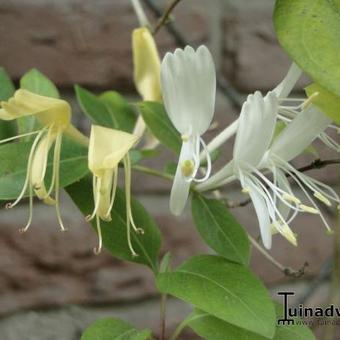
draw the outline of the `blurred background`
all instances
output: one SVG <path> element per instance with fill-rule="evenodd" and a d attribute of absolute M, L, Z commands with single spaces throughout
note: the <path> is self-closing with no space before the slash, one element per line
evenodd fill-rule
<path fill-rule="evenodd" d="M 98 256 L 93 255 L 92 249 L 96 242 L 96 236 L 69 199 L 63 195 L 63 217 L 70 231 L 60 234 L 53 209 L 36 203 L 34 209 L 34 220 L 30 231 L 22 236 L 17 230 L 25 224 L 28 211 L 24 204 L 10 211 L 0 210 L 0 338 L 6 340 L 79 340 L 83 329 L 96 319 L 109 316 L 124 318 L 139 327 L 150 327 L 158 332 L 159 301 L 149 269 L 114 259 L 104 251 Z M 37 68 L 57 84 L 63 96 L 73 103 L 75 123 L 87 132 L 89 124 L 75 103 L 73 85 L 78 84 L 94 91 L 114 89 L 134 101 L 138 100 L 132 80 L 131 30 L 139 25 L 129 0 L 0 0 L 0 63 L 16 81 L 31 68 Z M 211 49 L 219 72 L 243 95 L 256 90 L 266 91 L 273 88 L 285 75 L 290 64 L 289 59 L 277 43 L 272 23 L 273 0 L 182 0 L 173 13 L 173 23 L 193 46 L 204 43 Z M 303 302 L 308 307 L 327 304 L 333 243 L 333 238 L 327 235 L 321 221 L 315 216 L 306 214 L 298 218 L 294 225 L 299 236 L 299 247 L 295 248 L 280 237 L 275 237 L 271 253 L 282 265 L 298 270 L 308 261 L 305 275 L 296 279 L 286 276 L 254 248 L 251 267 L 270 289 L 275 298 L 278 290 L 293 290 L 296 294 L 291 304 Z M 191 255 L 208 251 L 201 241 L 192 223 L 189 208 L 181 218 L 170 216 L 168 208 L 169 183 L 134 173 L 133 191 L 156 219 L 164 236 L 163 250 L 172 252 L 175 266 Z M 206 141 L 235 119 L 239 110 L 231 105 L 224 92 L 218 91 L 214 131 L 207 132 Z M 190 312 L 189 308 L 176 300 L 168 299 L 167 323 L 169 332 Z M 255 237 L 258 233 L 258 224 L 251 205 L 233 209 L 235 215 Z M 161 55 L 176 48 L 176 39 L 163 27 L 156 37 Z M 310 173 L 331 185 L 336 186 L 336 165 Z M 149 165 L 162 168 L 171 155 L 164 150 L 159 157 Z M 230 159 L 233 147 L 231 143 L 225 147 L 220 164 Z M 228 191 L 232 200 L 243 199 L 236 185 Z M 320 145 L 320 153 L 324 159 L 337 157 Z M 158 20 L 153 11 L 144 6 L 152 24 Z M 315 156 L 305 155 L 297 164 L 309 164 Z M 333 211 L 325 211 L 330 224 L 336 226 Z M 162 10 L 167 1 L 152 0 Z M 199 339 L 188 332 L 181 339 Z M 303 80 L 296 89 L 296 94 L 302 93 Z M 316 327 L 318 338 L 324 329 Z"/>

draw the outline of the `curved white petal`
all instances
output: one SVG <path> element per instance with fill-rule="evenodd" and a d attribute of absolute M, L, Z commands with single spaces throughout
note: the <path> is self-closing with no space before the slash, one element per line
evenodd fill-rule
<path fill-rule="evenodd" d="M 303 152 L 327 127 L 331 122 L 330 118 L 316 108 L 315 106 L 311 105 L 305 110 L 298 114 L 293 120 L 273 142 L 270 153 L 278 156 L 285 161 L 289 161 L 291 160 Z"/>
<path fill-rule="evenodd" d="M 170 209 L 171 213 L 177 216 L 181 214 L 184 209 L 189 195 L 190 183 L 191 182 L 186 181 L 184 177 L 182 176 L 179 165 L 176 172 L 176 174 L 172 188 L 170 198 Z"/>
<path fill-rule="evenodd" d="M 277 117 L 278 107 L 278 100 L 276 96 L 273 92 L 269 92 L 264 98 L 258 90 L 253 94 L 248 96 L 247 100 L 243 105 L 239 120 L 239 124 L 234 147 L 234 161 L 236 166 L 243 162 L 246 162 L 254 166 L 257 166 L 270 144 L 273 136 Z"/>
<path fill-rule="evenodd" d="M 180 49 L 176 49 L 174 53 L 167 53 L 162 61 L 161 70 L 161 80 L 163 99 L 169 117 L 176 128 L 181 134 L 192 133 L 201 135 L 207 130 L 211 123 L 213 116 L 215 103 L 216 83 L 216 76 L 214 63 L 211 55 L 206 46 L 200 46 L 196 51 L 188 45 L 184 50 Z"/>
<path fill-rule="evenodd" d="M 265 201 L 261 195 L 254 189 L 252 185 L 250 185 L 246 187 L 249 189 L 249 194 L 255 209 L 256 214 L 259 222 L 260 232 L 263 244 L 268 249 L 270 249 L 272 244 L 272 235 L 270 223 L 270 219 L 267 206 L 266 205 Z"/>
<path fill-rule="evenodd" d="M 171 192 L 170 199 L 170 211 L 175 215 L 180 215 L 185 207 L 188 198 L 190 187 L 190 181 L 188 177 L 184 176 L 182 169 L 183 162 L 188 161 L 192 161 L 194 164 L 194 141 L 195 140 L 191 139 L 186 142 L 183 142 L 180 154 L 175 176 Z"/>
<path fill-rule="evenodd" d="M 302 74 L 302 70 L 293 62 L 289 69 L 288 73 L 278 86 L 273 90 L 277 97 L 284 98 L 288 97 L 288 96 L 301 76 Z"/>

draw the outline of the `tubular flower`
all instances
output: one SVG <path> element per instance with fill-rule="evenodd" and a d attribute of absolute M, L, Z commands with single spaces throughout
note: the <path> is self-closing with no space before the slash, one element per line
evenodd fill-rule
<path fill-rule="evenodd" d="M 28 188 L 29 193 L 30 211 L 27 225 L 20 231 L 25 232 L 31 224 L 33 211 L 33 193 L 46 203 L 51 205 L 55 205 L 59 224 L 62 230 L 65 230 L 61 217 L 59 201 L 60 153 L 63 133 L 70 130 L 75 131 L 75 129 L 70 129 L 71 109 L 68 103 L 63 100 L 37 95 L 26 90 L 20 89 L 6 102 L 1 102 L 0 119 L 7 120 L 12 120 L 27 116 L 35 116 L 42 127 L 40 130 L 6 139 L 0 142 L 5 142 L 19 138 L 24 136 L 36 134 L 29 154 L 26 178 L 21 192 L 16 200 L 12 203 L 7 204 L 7 208 L 11 208 L 18 204 L 25 194 Z M 46 189 L 44 180 L 46 172 L 49 151 L 54 143 L 53 170 L 52 179 L 50 187 Z M 55 192 L 55 198 L 50 197 L 53 191 Z"/>
<path fill-rule="evenodd" d="M 300 113 L 283 131 L 274 141 L 272 145 L 265 155 L 259 167 L 268 169 L 273 173 L 274 183 L 267 182 L 273 193 L 274 199 L 284 202 L 288 202 L 293 203 L 293 207 L 288 204 L 287 216 L 292 209 L 294 212 L 287 223 L 289 223 L 296 215 L 300 211 L 319 214 L 329 233 L 331 230 L 326 220 L 315 202 L 315 199 L 330 207 L 333 201 L 339 204 L 340 200 L 338 195 L 331 187 L 300 172 L 293 167 L 289 162 L 304 151 L 330 124 L 331 120 L 314 106 L 311 106 Z M 290 176 L 300 188 L 312 206 L 312 208 L 303 204 L 300 201 L 293 193 L 288 182 L 286 184 L 288 195 L 277 188 L 275 181 L 277 177 L 285 178 L 286 175 Z M 313 193 L 313 199 L 309 192 Z"/>
<path fill-rule="evenodd" d="M 206 190 L 220 185 L 231 179 L 238 179 L 241 184 L 243 192 L 249 194 L 253 202 L 259 221 L 261 234 L 264 245 L 269 249 L 271 245 L 270 220 L 262 191 L 264 190 L 259 184 L 256 175 L 259 172 L 256 170 L 269 146 L 274 133 L 278 109 L 278 99 L 274 92 L 270 92 L 264 97 L 258 91 L 253 94 L 249 95 L 241 110 L 233 153 L 233 160 L 208 180 L 204 183 L 197 186 L 197 190 Z"/>
<path fill-rule="evenodd" d="M 94 209 L 91 215 L 86 218 L 89 221 L 96 217 L 96 222 L 99 241 L 98 247 L 94 249 L 96 255 L 100 252 L 102 245 L 102 240 L 100 220 L 111 221 L 111 212 L 114 202 L 117 184 L 118 170 L 118 164 L 123 160 L 125 172 L 126 206 L 127 226 L 127 234 L 128 244 L 132 254 L 137 256 L 131 244 L 130 225 L 137 233 L 143 233 L 142 229 L 136 227 L 132 216 L 130 191 L 131 189 L 131 169 L 130 160 L 128 152 L 135 144 L 139 139 L 135 136 L 125 132 L 93 125 L 91 129 L 90 141 L 88 159 L 89 168 L 93 175 L 93 183 Z"/>
<path fill-rule="evenodd" d="M 297 244 L 296 236 L 288 226 L 300 211 L 320 215 L 327 228 L 330 229 L 326 221 L 315 202 L 306 190 L 311 190 L 315 198 L 327 205 L 331 205 L 331 199 L 339 204 L 339 198 L 332 188 L 296 170 L 289 162 L 304 151 L 306 147 L 310 145 L 330 123 L 329 118 L 312 106 L 301 112 L 283 131 L 273 142 L 269 149 L 276 120 L 278 107 L 277 98 L 269 93 L 264 99 L 263 103 L 260 95 L 256 96 L 256 92 L 253 101 L 249 97 L 242 110 L 234 148 L 234 159 L 205 183 L 196 188 L 200 190 L 207 190 L 224 184 L 236 178 L 240 180 L 243 192 L 249 194 L 254 206 L 259 222 L 262 240 L 266 248 L 271 248 L 271 237 L 273 232 L 279 232 L 289 241 L 293 244 Z M 286 177 L 288 175 L 293 178 L 308 199 L 312 206 L 307 206 L 294 194 Z M 272 180 L 268 179 L 260 170 L 272 171 Z M 261 115 L 260 110 L 268 113 Z M 249 111 L 247 120 L 247 106 Z"/>
<path fill-rule="evenodd" d="M 134 82 L 138 92 L 144 101 L 154 101 L 161 102 L 162 100 L 160 81 L 160 59 L 154 39 L 152 35 L 147 27 L 142 27 L 134 30 L 132 34 L 132 46 L 134 70 Z M 143 135 L 146 127 L 141 115 L 139 115 L 134 131 L 134 134 L 140 137 Z M 151 148 L 157 145 L 158 141 L 150 133 L 146 139 L 144 148 Z"/>
<path fill-rule="evenodd" d="M 167 53 L 163 60 L 161 67 L 161 80 L 164 104 L 169 117 L 175 127 L 181 135 L 183 141 L 171 194 L 170 201 L 170 209 L 174 215 L 179 215 L 182 211 L 186 203 L 189 192 L 190 184 L 193 180 L 199 182 L 204 181 L 209 177 L 211 169 L 211 160 L 207 152 L 207 169 L 205 177 L 197 180 L 196 176 L 200 165 L 200 157 L 199 157 L 201 145 L 206 148 L 205 144 L 201 136 L 209 127 L 213 117 L 215 101 L 216 83 L 216 79 L 214 63 L 211 54 L 205 46 L 201 46 L 195 51 L 192 47 L 188 46 L 183 50 L 178 48 L 173 54 Z"/>
<path fill-rule="evenodd" d="M 144 27 L 134 29 L 132 36 L 132 46 L 134 70 L 134 81 L 137 89 L 144 101 L 161 101 L 160 72 L 160 59 L 155 42 L 148 28 Z"/>

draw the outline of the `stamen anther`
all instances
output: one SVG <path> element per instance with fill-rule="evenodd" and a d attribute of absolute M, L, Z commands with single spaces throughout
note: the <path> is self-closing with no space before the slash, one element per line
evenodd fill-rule
<path fill-rule="evenodd" d="M 249 187 L 246 187 L 242 188 L 241 192 L 244 194 L 249 194 L 250 192 L 250 188 Z"/>
<path fill-rule="evenodd" d="M 181 167 L 181 171 L 184 177 L 189 177 L 193 174 L 195 169 L 195 165 L 193 161 L 191 160 L 186 160 L 182 162 Z"/>
<path fill-rule="evenodd" d="M 302 203 L 301 202 L 297 197 L 287 193 L 284 193 L 282 196 L 282 198 L 286 201 L 298 204 Z"/>
<path fill-rule="evenodd" d="M 314 194 L 314 198 L 315 197 L 326 205 L 329 206 L 331 206 L 332 205 L 330 201 L 324 196 L 319 192 L 314 192 L 313 196 Z"/>
<path fill-rule="evenodd" d="M 312 207 L 302 204 L 299 205 L 299 206 L 301 210 L 304 210 L 302 211 L 307 212 L 313 214 L 318 214 L 320 213 L 319 210 L 316 209 Z"/>
<path fill-rule="evenodd" d="M 302 104 L 301 108 L 302 106 L 302 109 L 306 109 L 313 101 L 319 94 L 319 92 L 315 92 Z"/>

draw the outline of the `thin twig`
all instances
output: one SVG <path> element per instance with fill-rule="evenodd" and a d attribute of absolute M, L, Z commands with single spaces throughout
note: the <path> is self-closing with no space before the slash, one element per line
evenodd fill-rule
<path fill-rule="evenodd" d="M 309 265 L 306 261 L 304 264 L 300 269 L 296 270 L 293 269 L 289 267 L 287 267 L 283 265 L 279 262 L 264 249 L 252 236 L 248 234 L 249 239 L 253 246 L 259 251 L 275 266 L 282 272 L 287 276 L 291 277 L 298 278 L 304 275 L 306 267 Z"/>
<path fill-rule="evenodd" d="M 173 0 L 167 7 L 163 14 L 158 21 L 153 31 L 154 36 L 160 29 L 163 26 L 167 23 L 172 12 L 181 0 Z"/>
<path fill-rule="evenodd" d="M 238 109 L 243 105 L 244 97 L 229 83 L 227 79 L 223 77 L 219 72 L 217 75 L 217 88 L 220 90 L 221 94 L 225 96 L 231 103 L 234 107 Z M 174 39 L 177 45 L 181 47 L 185 47 L 187 45 L 192 45 L 190 42 L 177 28 L 173 22 L 169 22 L 165 27 L 170 34 Z M 147 6 L 154 14 L 157 17 L 163 17 L 161 9 L 157 6 L 153 0 L 144 0 L 144 2 Z"/>
<path fill-rule="evenodd" d="M 304 172 L 315 169 L 320 169 L 324 167 L 329 165 L 340 164 L 340 158 L 338 158 L 334 159 L 324 160 L 318 159 L 314 161 L 310 164 L 306 166 L 296 169 L 301 172 Z"/>

